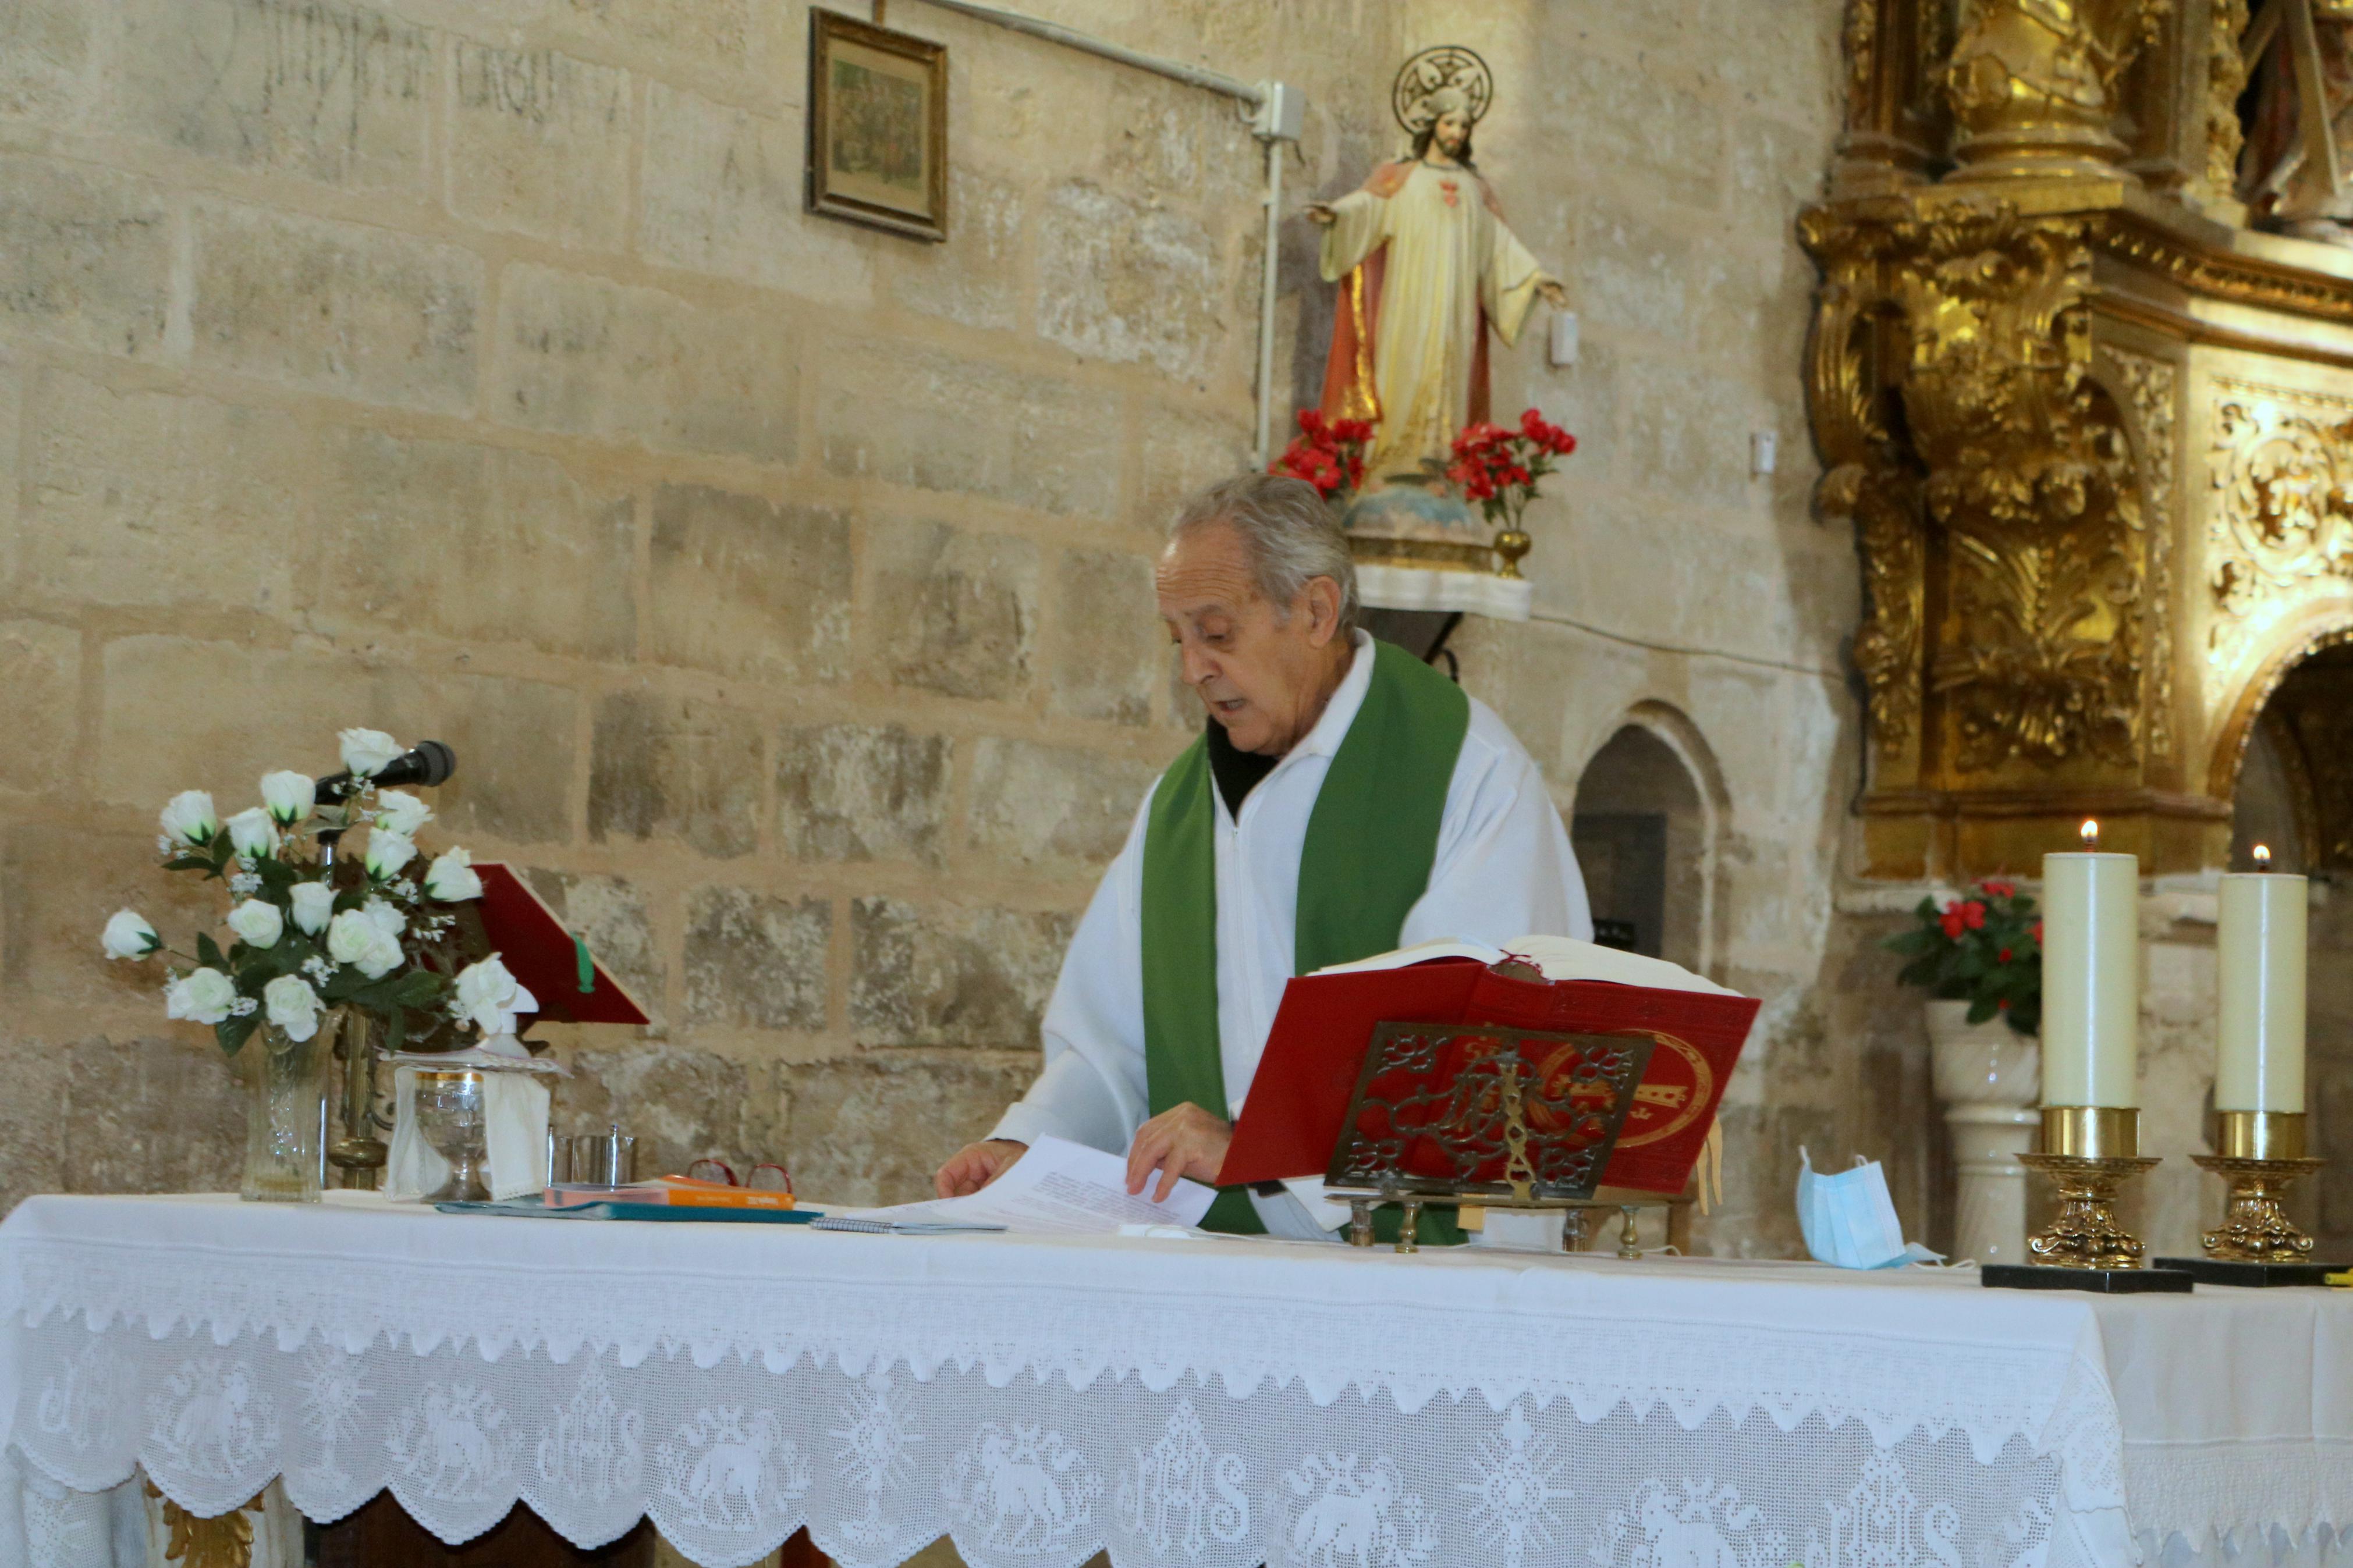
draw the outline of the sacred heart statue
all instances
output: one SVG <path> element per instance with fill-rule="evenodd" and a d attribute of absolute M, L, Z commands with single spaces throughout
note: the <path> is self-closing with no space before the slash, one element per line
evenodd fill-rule
<path fill-rule="evenodd" d="M 1322 228 L 1321 270 L 1341 289 L 1320 406 L 1326 420 L 1363 420 L 1373 425 L 1364 493 L 1349 509 L 1345 525 L 1359 538 L 1398 542 L 1398 549 L 1373 551 L 1429 563 L 1486 565 L 1493 531 L 1455 498 L 1388 481 L 1420 472 L 1424 459 L 1447 458 L 1460 431 L 1489 419 L 1488 333 L 1513 346 L 1538 297 L 1558 308 L 1566 296 L 1504 223 L 1500 200 L 1473 161 L 1472 132 L 1493 102 L 1493 79 L 1483 60 L 1468 48 L 1451 46 L 1421 51 L 1406 63 L 1392 87 L 1392 110 L 1410 139 L 1408 155 L 1377 168 L 1360 189 L 1305 212 Z"/>

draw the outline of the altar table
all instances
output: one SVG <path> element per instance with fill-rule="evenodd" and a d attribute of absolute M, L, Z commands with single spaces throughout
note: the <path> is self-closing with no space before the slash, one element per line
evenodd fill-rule
<path fill-rule="evenodd" d="M 849 1568 L 889 1568 L 944 1532 L 977 1568 L 1071 1567 L 1105 1546 L 1124 1568 L 1581 1564 L 1586 1568 L 2100 1568 L 2261 1545 L 2322 1554 L 2353 1519 L 2353 1298 L 2308 1289 L 2118 1298 L 1981 1289 L 1973 1270 L 1845 1273 L 1812 1265 L 1344 1248 L 1261 1240 L 871 1237 L 742 1225 L 649 1225 L 459 1217 L 339 1194 L 317 1208 L 240 1204 L 226 1197 L 33 1197 L 0 1226 L 0 1562 L 108 1564 L 106 1492 L 140 1470 L 195 1515 L 237 1509 L 273 1479 L 309 1518 L 334 1520 L 385 1488 L 444 1540 L 468 1539 L 522 1500 L 578 1544 L 611 1541 L 646 1514 L 681 1552 L 712 1568 L 752 1563 L 800 1527 Z"/>

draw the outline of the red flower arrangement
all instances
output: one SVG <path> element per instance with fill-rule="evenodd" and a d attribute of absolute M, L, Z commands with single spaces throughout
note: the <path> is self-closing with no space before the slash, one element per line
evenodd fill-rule
<path fill-rule="evenodd" d="M 1369 421 L 1351 419 L 1328 420 L 1316 409 L 1303 409 L 1296 415 L 1300 433 L 1271 466 L 1268 472 L 1297 478 L 1314 485 L 1326 502 L 1342 507 L 1362 487 L 1366 450 L 1374 428 Z"/>
<path fill-rule="evenodd" d="M 1539 482 L 1555 470 L 1555 459 L 1575 453 L 1577 439 L 1560 426 L 1548 424 L 1534 407 L 1525 410 L 1516 429 L 1482 422 L 1466 426 L 1452 442 L 1451 464 L 1426 463 L 1470 501 L 1479 503 L 1488 521 L 1518 531 L 1525 506 L 1539 495 Z"/>
<path fill-rule="evenodd" d="M 2007 880 L 1990 879 L 1978 882 L 1967 896 L 1938 903 L 1925 898 L 1915 910 L 1915 928 L 1885 942 L 1887 948 L 1911 960 L 1898 976 L 1903 983 L 1925 986 L 1937 998 L 1968 1000 L 1971 1005 L 1968 1020 L 1975 1025 L 2000 1015 L 2019 1034 L 2033 1035 L 2040 1026 L 2042 924 L 2033 900 Z"/>

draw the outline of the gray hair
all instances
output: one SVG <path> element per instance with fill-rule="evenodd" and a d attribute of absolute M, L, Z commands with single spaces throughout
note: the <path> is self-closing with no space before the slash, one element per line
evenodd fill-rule
<path fill-rule="evenodd" d="M 1359 609 L 1358 587 L 1348 540 L 1331 508 L 1313 485 L 1293 477 L 1252 473 L 1220 482 L 1197 494 L 1179 510 L 1169 527 L 1168 537 L 1173 542 L 1199 528 L 1222 521 L 1232 526 L 1240 536 L 1250 557 L 1257 587 L 1282 618 L 1302 590 L 1315 577 L 1331 578 L 1340 589 L 1340 625 L 1343 631 L 1356 626 Z"/>

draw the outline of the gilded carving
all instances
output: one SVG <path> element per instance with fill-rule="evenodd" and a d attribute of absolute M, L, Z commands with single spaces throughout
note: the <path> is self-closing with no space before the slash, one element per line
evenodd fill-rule
<path fill-rule="evenodd" d="M 1922 707 L 1926 569 L 1919 476 L 1889 437 L 1873 366 L 1874 310 L 1881 301 L 1875 280 L 1885 247 L 1884 231 L 1838 224 L 1823 210 L 1801 218 L 1800 237 L 1823 266 L 1824 279 L 1810 347 L 1808 383 L 1817 438 L 1827 467 L 1816 498 L 1823 515 L 1853 521 L 1866 588 L 1863 618 L 1854 639 L 1853 658 L 1865 681 L 1871 732 L 1883 758 L 1901 752 L 1916 739 Z"/>
<path fill-rule="evenodd" d="M 2105 359 L 2134 415 L 2139 440 L 2145 514 L 2158 521 L 2148 531 L 2147 609 L 2149 646 L 2156 651 L 2149 662 L 2145 725 L 2149 752 L 2158 757 L 2173 753 L 2173 682 L 2171 616 L 2173 531 L 2168 524 L 2172 514 L 2179 459 L 2176 426 L 2179 370 L 2172 363 L 2117 349 L 2108 349 Z"/>
<path fill-rule="evenodd" d="M 1846 122 L 1849 129 L 1861 129 L 1870 124 L 1873 115 L 1873 80 L 1876 68 L 1880 0 L 1849 0 L 1843 27 L 1842 44 L 1848 70 L 1848 101 Z"/>
<path fill-rule="evenodd" d="M 1822 484 L 1820 501 L 1826 516 L 1852 518 L 1866 588 L 1865 614 L 1852 645 L 1852 658 L 1864 680 L 1873 740 L 1883 756 L 1899 752 L 1915 739 L 1921 713 L 1926 584 L 1925 541 L 1916 479 L 1896 465 L 1846 464 L 1829 472 Z"/>
<path fill-rule="evenodd" d="M 2260 266 L 2234 254 L 2192 251 L 2172 237 L 2154 231 L 2116 225 L 2109 227 L 2097 240 L 2102 252 L 2159 273 L 2190 292 L 2237 303 L 2343 322 L 2353 322 L 2353 295 L 2341 281 L 2316 275 L 2295 275 Z"/>
<path fill-rule="evenodd" d="M 2155 38 L 2173 0 L 1978 0 L 1965 21 L 1944 74 L 1945 93 L 1967 137 L 1957 153 L 1964 162 L 2019 160 L 2093 163 L 2112 160 L 2119 150 L 2109 131 L 2116 83 L 2141 49 Z"/>
<path fill-rule="evenodd" d="M 1912 354 L 1902 393 L 1915 445 L 1927 468 L 1927 508 L 1951 543 L 1947 609 L 1956 634 L 1939 640 L 1930 686 L 1948 701 L 1963 770 L 1985 771 L 2015 755 L 2049 767 L 2083 754 L 2124 766 L 2137 761 L 2146 542 L 2139 486 L 2115 411 L 2089 374 L 2090 224 L 2079 218 L 2022 219 L 2005 203 L 1898 223 L 1894 292 L 1912 332 Z"/>
<path fill-rule="evenodd" d="M 144 1487 L 149 1496 L 162 1499 L 162 1510 L 168 1532 L 164 1560 L 185 1568 L 249 1568 L 254 1550 L 254 1516 L 262 1512 L 263 1498 L 258 1495 L 241 1509 L 211 1518 L 195 1517 L 167 1498 L 150 1481 Z"/>
<path fill-rule="evenodd" d="M 2353 401 L 2290 393 L 2236 381 L 2216 380 L 2212 485 L 2218 493 L 2210 519 L 2208 583 L 2218 607 L 2232 616 L 2246 618 L 2265 600 L 2324 577 L 2353 579 Z"/>
<path fill-rule="evenodd" d="M 1829 469 L 1820 498 L 1824 512 L 1854 520 L 1869 595 L 1853 654 L 1870 699 L 1873 735 L 1882 758 L 1899 752 L 1916 734 L 1929 693 L 1941 700 L 1960 771 L 1985 772 L 2015 756 L 2048 768 L 2084 756 L 2123 766 L 2137 762 L 2144 675 L 2142 607 L 2149 556 L 2142 484 L 2115 405 L 2092 377 L 2088 311 L 2093 225 L 2083 218 L 2022 218 L 2008 202 L 1978 202 L 1869 226 L 1839 223 L 1827 209 L 1810 216 L 1800 233 L 1826 275 L 1809 370 L 1816 427 Z M 1896 376 L 1909 451 L 1898 448 L 1877 408 L 1872 323 L 1881 314 L 1902 327 Z M 1942 637 L 1928 626 L 1928 524 L 1946 539 Z"/>
<path fill-rule="evenodd" d="M 2211 0 L 2206 104 L 2206 163 L 2202 182 L 2207 200 L 2220 205 L 2233 202 L 2243 135 L 2237 104 L 2247 85 L 2249 71 L 2240 45 L 2249 25 L 2248 0 Z"/>

